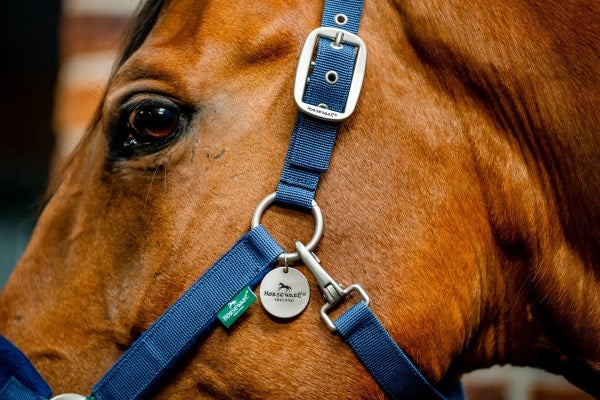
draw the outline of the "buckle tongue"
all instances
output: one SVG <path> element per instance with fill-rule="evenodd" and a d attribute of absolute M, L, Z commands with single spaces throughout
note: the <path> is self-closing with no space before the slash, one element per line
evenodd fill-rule
<path fill-rule="evenodd" d="M 327 312 L 341 304 L 350 293 L 357 291 L 368 306 L 370 299 L 360 285 L 354 284 L 344 288 L 338 283 L 325 271 L 317 257 L 312 253 L 300 242 L 296 240 L 296 249 L 300 258 L 311 272 L 315 278 L 327 302 L 322 307 L 320 313 L 323 320 L 328 327 L 333 332 L 338 331 Z"/>
<path fill-rule="evenodd" d="M 321 27 L 312 31 L 308 36 L 304 45 L 299 61 L 295 79 L 294 98 L 300 110 L 318 119 L 329 121 L 340 121 L 349 117 L 354 110 L 361 90 L 365 71 L 367 51 L 364 43 L 361 38 L 350 32 L 338 28 L 328 27 Z M 331 47 L 339 48 L 344 44 L 349 44 L 357 47 L 357 53 L 354 66 L 351 83 L 346 103 L 345 109 L 341 112 L 330 110 L 319 105 L 314 105 L 303 102 L 303 99 L 306 88 L 308 75 L 311 67 L 312 58 L 319 38 L 322 37 L 332 39 Z"/>

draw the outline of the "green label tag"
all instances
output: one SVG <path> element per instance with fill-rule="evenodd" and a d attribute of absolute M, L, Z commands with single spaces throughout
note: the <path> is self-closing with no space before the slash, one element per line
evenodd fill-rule
<path fill-rule="evenodd" d="M 249 287 L 246 287 L 233 297 L 233 299 L 220 310 L 217 315 L 220 320 L 226 328 L 229 328 L 249 307 L 256 299 L 255 295 Z"/>

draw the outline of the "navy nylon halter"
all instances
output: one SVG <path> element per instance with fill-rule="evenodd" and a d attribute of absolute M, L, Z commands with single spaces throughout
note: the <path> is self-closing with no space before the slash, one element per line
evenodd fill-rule
<path fill-rule="evenodd" d="M 94 387 L 91 397 L 97 400 L 137 400 L 148 394 L 165 372 L 174 367 L 191 346 L 200 343 L 217 324 L 217 313 L 237 293 L 246 286 L 253 288 L 276 263 L 283 250 L 260 224 L 247 233 L 224 255 L 147 330 L 130 347 Z M 389 334 L 364 301 L 360 301 L 333 322 L 339 334 L 351 347 L 355 354 L 388 396 L 393 399 L 411 399 L 424 398 L 457 400 L 465 398 L 460 383 L 449 396 L 445 396 L 435 389 L 419 371 Z M 311 211 L 320 176 L 328 168 L 339 125 L 335 122 L 321 120 L 299 111 L 275 198 L 277 205 Z M 357 49 L 353 45 L 335 42 L 333 38 L 319 37 L 316 59 L 302 99 L 306 103 L 335 112 L 344 112 L 354 76 Z M 45 400 L 50 396 L 49 388 L 22 354 L 8 342 L 0 341 L 0 352 L 18 365 L 12 369 L 0 362 L 0 400 Z M 326 0 L 321 25 L 357 34 L 364 1 Z M 326 77 L 331 70 L 337 73 L 334 85 Z M 341 14 L 346 17 L 345 21 L 338 19 Z"/>
<path fill-rule="evenodd" d="M 284 166 L 277 189 L 276 202 L 281 205 L 308 211 L 315 196 L 321 173 L 325 172 L 328 168 L 337 135 L 339 124 L 320 120 L 299 111 L 292 134 Z M 304 95 L 304 101 L 312 105 L 325 104 L 331 110 L 342 112 L 345 107 L 352 79 L 356 54 L 353 46 L 344 45 L 342 49 L 336 49 L 331 46 L 331 39 L 320 38 L 314 67 Z M 356 34 L 358 30 L 364 1 L 354 1 L 326 1 L 321 23 L 322 27 L 339 27 L 335 22 L 335 15 L 343 14 L 348 18 L 343 30 Z M 333 85 L 326 82 L 325 77 L 328 71 L 337 71 L 338 81 Z"/>

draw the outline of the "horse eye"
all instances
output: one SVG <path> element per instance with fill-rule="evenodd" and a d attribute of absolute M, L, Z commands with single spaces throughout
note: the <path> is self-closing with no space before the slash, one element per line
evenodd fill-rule
<path fill-rule="evenodd" d="M 191 110 L 163 96 L 142 94 L 134 96 L 119 108 L 117 116 L 113 121 L 109 129 L 111 134 L 109 143 L 110 149 L 109 157 L 114 160 L 125 159 L 135 156 L 141 156 L 154 153 L 168 146 L 186 130 Z"/>
<path fill-rule="evenodd" d="M 180 114 L 178 110 L 162 106 L 148 105 L 142 105 L 130 111 L 127 121 L 128 141 L 131 142 L 135 141 L 136 144 L 153 142 L 157 140 L 168 138 L 176 133 L 178 129 L 180 121 Z"/>

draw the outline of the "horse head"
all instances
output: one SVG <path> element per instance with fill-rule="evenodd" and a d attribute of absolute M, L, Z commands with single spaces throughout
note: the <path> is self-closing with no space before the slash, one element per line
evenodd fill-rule
<path fill-rule="evenodd" d="M 556 2 L 494 1 L 483 4 L 471 0 L 457 4 L 445 1 L 366 1 L 359 34 L 370 50 L 362 93 L 354 114 L 341 125 L 330 168 L 323 178 L 316 198 L 325 216 L 325 233 L 317 252 L 332 274 L 345 283 L 359 282 L 370 294 L 372 307 L 390 333 L 428 379 L 442 389 L 453 387 L 461 373 L 499 363 L 538 366 L 564 375 L 596 396 L 600 395 L 599 177 L 598 60 L 598 3 L 590 1 Z M 255 205 L 277 185 L 297 111 L 292 94 L 297 58 L 307 33 L 319 25 L 322 3 L 278 1 L 165 0 L 147 3 L 140 9 L 129 40 L 109 82 L 97 117 L 64 171 L 64 176 L 40 217 L 30 243 L 0 297 L 0 332 L 21 348 L 57 392 L 87 392 L 132 342 L 246 230 Z M 187 398 L 198 395 L 233 398 L 273 398 L 291 392 L 307 397 L 374 398 L 382 392 L 349 349 L 319 321 L 319 302 L 313 299 L 304 313 L 290 322 L 273 321 L 260 307 L 252 307 L 237 328 L 217 329 L 170 373 L 155 394 L 161 398 Z M 303 213 L 275 207 L 265 214 L 264 225 L 285 249 L 311 236 L 312 220 Z"/>

